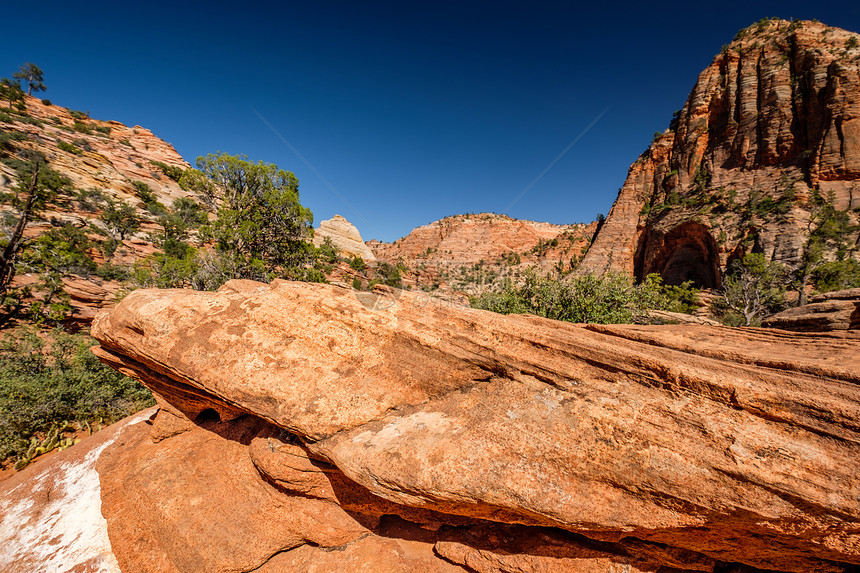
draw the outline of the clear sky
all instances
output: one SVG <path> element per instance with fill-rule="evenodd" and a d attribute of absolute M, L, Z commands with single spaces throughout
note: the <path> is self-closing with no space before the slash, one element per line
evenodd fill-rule
<path fill-rule="evenodd" d="M 197 156 L 219 150 L 277 164 L 299 176 L 302 202 L 313 210 L 316 222 L 340 213 L 356 224 L 365 239 L 395 240 L 417 226 L 452 214 L 489 211 L 520 218 L 559 223 L 586 222 L 609 210 L 632 162 L 684 102 L 698 74 L 738 30 L 764 17 L 818 19 L 829 25 L 860 32 L 860 4 L 854 1 L 630 2 L 394 1 L 180 2 L 59 2 L 41 0 L 8 2 L 2 9 L 0 76 L 10 76 L 26 60 L 44 69 L 48 98 L 58 105 L 91 112 L 93 118 L 142 125 L 172 144 L 192 165 Z"/>

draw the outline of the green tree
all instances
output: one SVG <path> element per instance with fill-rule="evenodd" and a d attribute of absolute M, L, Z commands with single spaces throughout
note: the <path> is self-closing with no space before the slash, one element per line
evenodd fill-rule
<path fill-rule="evenodd" d="M 850 259 L 841 260 L 824 263 L 817 267 L 813 274 L 813 278 L 816 290 L 823 293 L 852 288 L 856 288 L 860 287 L 860 262 Z"/>
<path fill-rule="evenodd" d="M 170 209 L 158 218 L 158 222 L 162 229 L 161 233 L 156 238 L 156 242 L 167 255 L 182 259 L 186 257 L 191 246 L 187 243 L 191 231 L 200 227 L 207 222 L 207 215 L 193 199 L 186 197 L 175 199 Z"/>
<path fill-rule="evenodd" d="M 355 255 L 350 261 L 350 267 L 354 270 L 359 272 L 363 272 L 367 268 L 367 264 L 361 256 Z"/>
<path fill-rule="evenodd" d="M 19 254 L 28 241 L 24 236 L 24 231 L 29 221 L 39 213 L 60 191 L 69 189 L 72 182 L 48 166 L 43 155 L 35 152 L 25 152 L 18 156 L 4 161 L 14 169 L 18 177 L 18 182 L 11 193 L 2 195 L 3 203 L 10 206 L 13 223 L 11 230 L 0 243 L 0 300 L 6 295 L 13 279 Z"/>
<path fill-rule="evenodd" d="M 751 253 L 733 262 L 723 280 L 721 306 L 724 320 L 732 324 L 732 313 L 737 313 L 745 326 L 755 325 L 764 317 L 782 308 L 784 303 L 786 269 L 778 263 L 766 261 L 764 255 L 759 253 Z"/>
<path fill-rule="evenodd" d="M 2 78 L 0 81 L 0 99 L 7 100 L 9 109 L 13 108 L 13 104 L 20 103 L 23 99 L 23 92 L 19 82 L 15 80 L 11 80 L 7 78 Z"/>
<path fill-rule="evenodd" d="M 306 277 L 306 268 L 314 262 L 315 250 L 311 243 L 313 214 L 299 203 L 298 181 L 293 173 L 279 169 L 276 165 L 250 161 L 244 156 L 232 156 L 225 153 L 219 153 L 197 158 L 197 170 L 186 170 L 179 182 L 182 187 L 195 193 L 207 208 L 216 211 L 217 218 L 200 229 L 201 233 L 214 241 L 218 261 L 212 261 L 214 283 L 206 281 L 211 285 L 224 278 L 246 278 L 258 280 L 268 280 L 276 276 L 295 279 Z"/>
<path fill-rule="evenodd" d="M 835 256 L 836 260 L 844 260 L 848 254 L 849 246 L 846 238 L 857 228 L 851 226 L 848 213 L 835 208 L 832 192 L 828 197 L 824 198 L 818 190 L 814 190 L 806 206 L 811 214 L 808 224 L 808 237 L 805 243 L 802 258 L 802 264 L 797 277 L 799 296 L 798 305 L 806 304 L 807 297 L 807 286 L 820 267 L 828 262 L 828 254 Z"/>
<path fill-rule="evenodd" d="M 13 74 L 13 78 L 17 79 L 25 83 L 28 87 L 27 95 L 32 95 L 33 91 L 39 92 L 47 89 L 44 83 L 43 72 L 39 67 L 34 64 L 28 62 L 19 67 L 19 71 Z"/>
<path fill-rule="evenodd" d="M 134 207 L 124 201 L 106 197 L 105 204 L 100 218 L 105 224 L 107 229 L 114 241 L 123 241 L 129 235 L 139 230 L 141 222 Z"/>

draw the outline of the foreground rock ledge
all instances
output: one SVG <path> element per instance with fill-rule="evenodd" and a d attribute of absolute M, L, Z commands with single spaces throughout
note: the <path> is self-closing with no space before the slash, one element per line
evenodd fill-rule
<path fill-rule="evenodd" d="M 269 285 L 233 280 L 216 293 L 156 290 L 136 291 L 94 322 L 93 334 L 102 346 L 93 350 L 104 362 L 143 381 L 155 392 L 161 408 L 149 423 L 130 427 L 99 459 L 102 505 L 113 552 L 122 571 L 328 571 L 355 568 L 370 571 L 749 571 L 753 568 L 784 571 L 852 571 L 860 561 L 860 337 L 850 333 L 818 335 L 702 326 L 581 326 L 525 316 L 505 316 L 443 304 L 425 296 L 401 291 L 358 292 L 331 286 L 277 281 Z"/>

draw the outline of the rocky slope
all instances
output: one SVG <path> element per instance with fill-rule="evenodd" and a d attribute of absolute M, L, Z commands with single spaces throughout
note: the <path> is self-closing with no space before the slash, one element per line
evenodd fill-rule
<path fill-rule="evenodd" d="M 555 269 L 568 270 L 579 261 L 593 234 L 596 223 L 562 225 L 513 219 L 503 215 L 482 213 L 451 216 L 414 229 L 406 236 L 392 243 L 368 242 L 377 259 L 394 264 L 400 263 L 409 270 L 406 283 L 428 290 L 452 288 L 474 294 L 484 284 L 490 284 L 500 276 L 513 270 L 534 266 L 546 271 Z"/>
<path fill-rule="evenodd" d="M 656 137 L 647 151 L 631 166 L 626 182 L 583 263 L 583 269 L 598 272 L 613 270 L 642 276 L 656 271 L 672 284 L 690 279 L 705 287 L 719 286 L 720 273 L 731 259 L 756 251 L 795 270 L 802 264 L 806 239 L 819 222 L 823 200 L 832 199 L 833 208 L 847 215 L 847 230 L 841 238 L 847 256 L 858 257 L 860 188 L 860 35 L 814 22 L 764 20 L 740 32 L 701 74 L 670 130 Z M 831 243 L 824 257 L 833 258 L 839 248 Z"/>
<path fill-rule="evenodd" d="M 526 316 L 508 316 L 429 302 L 422 294 L 380 289 L 371 294 L 333 286 L 277 281 L 271 285 L 234 280 L 217 292 L 136 290 L 92 325 L 101 360 L 144 381 L 156 393 L 161 409 L 116 427 L 101 443 L 85 442 L 54 457 L 50 466 L 28 468 L 0 486 L 2 562 L 6 571 L 28 571 L 58 554 L 69 556 L 65 566 L 85 570 L 152 572 L 361 570 L 366 571 L 592 572 L 641 571 L 854 571 L 860 563 L 860 433 L 860 338 L 848 333 L 810 336 L 776 331 L 700 326 L 579 326 Z M 100 492 L 102 516 L 73 527 L 69 516 L 81 491 Z M 88 487 L 70 490 L 75 478 Z"/>
<path fill-rule="evenodd" d="M 26 236 L 35 236 L 49 229 L 68 224 L 86 230 L 90 224 L 104 228 L 99 216 L 102 208 L 89 205 L 78 196 L 79 191 L 99 190 L 108 197 L 131 204 L 142 221 L 141 229 L 124 240 L 112 258 L 113 264 L 126 265 L 154 252 L 155 248 L 148 235 L 157 229 L 154 216 L 148 212 L 134 182 L 140 182 L 149 186 L 156 200 L 169 206 L 175 198 L 188 196 L 159 164 L 182 171 L 190 166 L 170 144 L 153 135 L 151 131 L 140 126 L 128 127 L 116 121 L 103 121 L 89 118 L 87 114 L 70 110 L 56 105 L 46 105 L 37 98 L 26 96 L 27 116 L 10 115 L 9 120 L 0 124 L 0 132 L 24 134 L 24 138 L 15 142 L 15 148 L 36 150 L 45 155 L 49 166 L 71 180 L 72 188 L 69 193 L 61 195 L 42 212 L 40 218 L 32 221 L 27 227 Z M 67 275 L 64 279 L 65 289 L 71 296 L 72 320 L 86 322 L 92 319 L 99 308 L 112 303 L 113 296 L 122 286 L 116 281 L 106 281 L 96 276 Z M 0 192 L 8 192 L 16 182 L 16 175 L 10 167 L 0 162 Z M 19 275 L 15 285 L 23 285 L 36 281 L 36 276 Z M 106 260 L 102 253 L 93 250 L 92 255 L 100 264 Z M 92 238 L 101 238 L 91 233 Z"/>

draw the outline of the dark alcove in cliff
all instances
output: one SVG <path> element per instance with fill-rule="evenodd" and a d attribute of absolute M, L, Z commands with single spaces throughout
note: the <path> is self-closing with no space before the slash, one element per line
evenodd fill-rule
<path fill-rule="evenodd" d="M 697 222 L 686 222 L 665 233 L 654 229 L 646 229 L 640 237 L 634 260 L 636 278 L 640 280 L 649 274 L 656 273 L 660 274 L 666 283 L 676 285 L 690 280 L 699 288 L 719 288 L 719 263 L 716 244 L 707 227 Z"/>

